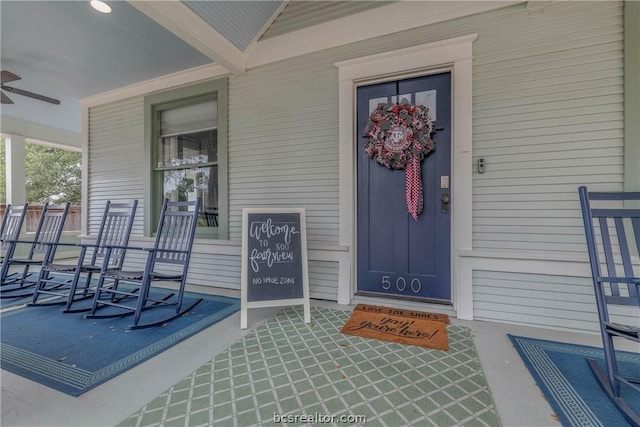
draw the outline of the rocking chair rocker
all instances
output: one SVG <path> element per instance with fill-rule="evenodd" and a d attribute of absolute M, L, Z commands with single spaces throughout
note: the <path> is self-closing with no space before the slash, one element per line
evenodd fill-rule
<path fill-rule="evenodd" d="M 25 294 L 24 290 L 36 285 L 36 280 L 31 280 L 29 270 L 31 266 L 42 264 L 43 260 L 39 258 L 42 254 L 45 262 L 52 262 L 55 256 L 55 250 L 49 250 L 49 245 L 58 243 L 61 235 L 69 208 L 69 203 L 61 205 L 51 205 L 46 203 L 43 209 L 33 241 L 10 240 L 11 246 L 11 253 L 7 253 L 3 260 L 0 272 L 0 288 L 2 293 L 1 298 L 18 298 L 32 295 L 32 290 Z M 26 257 L 16 256 L 16 249 L 21 244 L 27 244 L 31 246 Z M 11 266 L 22 266 L 22 272 L 8 274 Z"/>
<path fill-rule="evenodd" d="M 90 285 L 94 274 L 99 274 L 103 264 L 107 264 L 109 268 L 121 269 L 124 261 L 125 249 L 115 249 L 110 252 L 110 257 L 106 257 L 107 245 L 113 245 L 127 247 L 138 202 L 135 200 L 131 203 L 114 203 L 107 201 L 95 244 L 68 244 L 69 246 L 80 247 L 80 253 L 75 264 L 63 264 L 47 262 L 51 257 L 45 256 L 30 305 L 34 306 L 43 305 L 50 305 L 66 303 L 65 312 L 89 311 L 89 307 L 72 310 L 72 303 L 92 297 L 94 288 Z M 43 295 L 59 297 L 45 302 L 38 302 L 38 298 Z M 48 251 L 55 250 L 56 246 L 66 245 L 59 243 L 49 245 Z"/>
<path fill-rule="evenodd" d="M 598 312 L 606 365 L 604 370 L 595 359 L 586 359 L 604 391 L 632 425 L 640 426 L 640 416 L 629 404 L 621 392 L 621 386 L 628 388 L 632 396 L 640 402 L 640 378 L 631 378 L 619 372 L 613 338 L 623 339 L 640 343 L 640 327 L 637 320 L 640 319 L 640 279 L 639 266 L 633 262 L 640 252 L 640 205 L 622 207 L 624 203 L 640 203 L 640 192 L 588 192 L 586 187 L 579 187 L 579 194 Z M 632 324 L 615 322 L 610 319 L 609 308 L 613 305 L 630 306 Z M 593 208 L 590 201 L 605 201 L 607 206 L 600 208 Z M 604 263 L 601 264 L 600 257 L 604 253 Z M 595 234 L 598 228 L 599 235 Z"/>
<path fill-rule="evenodd" d="M 183 297 L 201 200 L 190 202 L 172 202 L 164 200 L 153 248 L 137 248 L 108 245 L 105 257 L 109 259 L 111 250 L 127 250 L 127 255 L 134 251 L 147 253 L 145 268 L 141 271 L 126 271 L 120 268 L 112 269 L 103 263 L 90 314 L 85 315 L 86 319 L 118 317 L 128 315 L 134 315 L 133 323 L 127 329 L 139 329 L 163 324 L 186 313 L 203 300 L 199 299 L 183 308 Z M 148 310 L 168 305 L 175 306 L 175 312 L 164 318 L 140 324 L 142 313 Z M 178 283 L 177 294 L 173 293 L 162 297 L 152 296 L 151 284 L 158 281 Z M 115 312 L 107 308 L 114 307 Z"/>

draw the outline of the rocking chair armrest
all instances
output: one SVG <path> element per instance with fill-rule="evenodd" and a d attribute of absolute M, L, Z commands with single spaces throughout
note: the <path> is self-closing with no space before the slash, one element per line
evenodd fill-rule
<path fill-rule="evenodd" d="M 32 240 L 28 240 L 10 239 L 3 239 L 1 240 L 4 244 L 4 242 L 11 243 L 32 244 L 35 242 Z"/>
<path fill-rule="evenodd" d="M 107 245 L 103 245 L 99 245 L 94 243 L 76 243 L 74 244 L 78 247 L 85 248 L 95 248 L 106 247 Z M 108 245 L 111 247 L 117 248 L 119 247 L 115 246 Z"/>
<path fill-rule="evenodd" d="M 115 249 L 130 250 L 146 250 L 150 248 L 140 247 L 131 246 L 117 245 L 112 245 L 108 244 L 110 245 L 104 245 L 105 248 Z"/>
<path fill-rule="evenodd" d="M 598 282 L 611 283 L 618 283 L 637 284 L 635 285 L 640 284 L 640 277 L 598 277 Z"/>
<path fill-rule="evenodd" d="M 189 252 L 185 250 L 165 249 L 161 248 L 145 247 L 122 246 L 122 245 L 105 245 L 106 248 L 116 249 L 131 250 L 135 250 L 144 251 L 152 253 L 155 252 L 178 253 L 185 253 Z"/>
<path fill-rule="evenodd" d="M 167 249 L 159 248 L 143 248 L 143 250 L 144 250 L 151 253 L 157 252 L 170 253 L 177 253 L 175 254 L 182 253 L 187 253 L 190 251 L 184 250 Z"/>
<path fill-rule="evenodd" d="M 42 242 L 39 244 L 46 246 L 59 246 L 76 247 L 81 246 L 83 245 L 79 243 L 63 242 Z"/>
<path fill-rule="evenodd" d="M 136 250 L 150 252 L 164 252 L 183 253 L 187 253 L 187 251 L 183 250 L 166 249 L 149 247 L 136 247 L 132 246 L 112 245 L 105 245 L 105 247 L 115 249 L 132 250 Z"/>

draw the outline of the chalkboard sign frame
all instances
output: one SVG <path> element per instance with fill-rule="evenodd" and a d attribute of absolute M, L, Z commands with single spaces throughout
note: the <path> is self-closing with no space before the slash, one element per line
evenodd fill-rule
<path fill-rule="evenodd" d="M 242 240 L 241 273 L 241 329 L 247 329 L 247 312 L 249 308 L 275 307 L 295 305 L 304 305 L 304 322 L 309 324 L 311 320 L 310 311 L 308 272 L 307 241 L 306 230 L 306 217 L 304 208 L 243 208 L 242 215 Z M 299 234 L 300 238 L 299 255 L 296 260 L 294 255 L 295 267 L 297 271 L 301 268 L 302 283 L 295 286 L 302 285 L 302 296 L 297 298 L 263 299 L 254 295 L 250 298 L 249 281 L 250 255 L 251 249 L 250 240 L 250 218 L 252 214 L 281 216 L 290 215 L 298 216 L 300 227 Z M 298 288 L 296 294 L 300 293 Z"/>

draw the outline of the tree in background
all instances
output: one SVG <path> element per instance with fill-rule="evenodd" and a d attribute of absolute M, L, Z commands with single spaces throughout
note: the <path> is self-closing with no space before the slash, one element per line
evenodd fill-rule
<path fill-rule="evenodd" d="M 25 169 L 26 181 L 25 185 L 27 202 L 32 203 L 60 203 L 69 202 L 73 204 L 81 204 L 81 153 L 48 146 L 28 143 L 25 148 Z M 6 203 L 6 158 L 4 138 L 0 138 L 0 203 Z"/>
<path fill-rule="evenodd" d="M 27 144 L 25 148 L 25 157 L 26 193 L 27 201 L 31 203 L 44 202 L 57 203 L 69 202 L 73 204 L 81 204 L 81 178 L 82 164 L 81 153 L 74 151 L 70 151 L 43 145 L 33 144 Z"/>

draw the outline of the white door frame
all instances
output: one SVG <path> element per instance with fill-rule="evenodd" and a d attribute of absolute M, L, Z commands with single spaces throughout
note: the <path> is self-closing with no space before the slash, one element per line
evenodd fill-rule
<path fill-rule="evenodd" d="M 340 244 L 349 248 L 349 262 L 340 263 L 338 290 L 338 304 L 349 304 L 355 293 L 356 251 L 355 229 L 356 213 L 356 153 L 354 141 L 356 137 L 356 88 L 361 85 L 419 75 L 430 74 L 429 69 L 439 68 L 450 69 L 452 76 L 452 187 L 451 260 L 452 300 L 459 319 L 473 319 L 473 299 L 472 284 L 459 282 L 459 250 L 472 250 L 472 115 L 473 43 L 477 38 L 477 33 L 455 38 L 335 63 L 339 77 L 339 161 L 340 181 L 339 200 Z"/>

